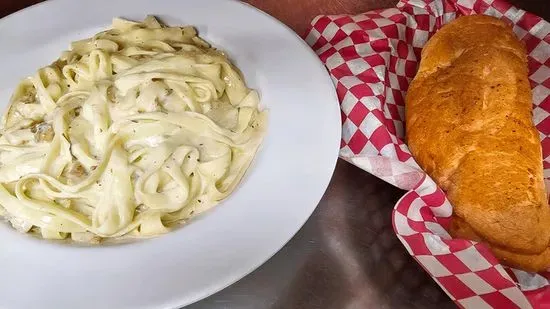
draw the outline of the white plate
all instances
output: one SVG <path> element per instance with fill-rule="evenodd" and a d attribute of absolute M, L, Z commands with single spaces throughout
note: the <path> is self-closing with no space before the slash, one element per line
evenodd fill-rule
<path fill-rule="evenodd" d="M 88 37 L 109 26 L 113 16 L 142 19 L 148 14 L 154 14 L 170 25 L 190 24 L 197 26 L 201 36 L 225 50 L 242 70 L 249 85 L 259 90 L 263 105 L 270 110 L 269 132 L 251 169 L 238 190 L 227 200 L 182 228 L 158 238 L 121 245 L 98 247 L 79 247 L 48 242 L 17 233 L 6 224 L 0 224 L 0 308 L 80 308 L 100 309 L 176 308 L 204 298 L 238 280 L 262 264 L 285 244 L 299 229 L 311 214 L 325 191 L 335 166 L 340 140 L 340 113 L 333 85 L 320 61 L 304 42 L 290 30 L 269 16 L 247 5 L 235 1 L 219 0 L 156 1 L 144 0 L 56 0 L 43 3 L 0 20 L 0 101 L 4 110 L 11 91 L 20 79 L 57 58 L 70 41 Z"/>

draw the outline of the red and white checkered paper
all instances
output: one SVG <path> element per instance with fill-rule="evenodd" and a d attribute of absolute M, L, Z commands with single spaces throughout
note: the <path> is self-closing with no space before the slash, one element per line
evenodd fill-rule
<path fill-rule="evenodd" d="M 543 149 L 545 175 L 547 182 L 550 177 L 550 24 L 539 17 L 519 9 L 502 0 L 401 0 L 395 8 L 377 10 L 354 16 L 346 15 L 320 16 L 314 19 L 305 39 L 326 65 L 336 86 L 341 105 L 343 128 L 340 156 L 355 165 L 408 192 L 396 204 L 393 213 L 393 223 L 396 234 L 408 251 L 459 306 L 465 308 L 550 308 L 550 273 L 528 273 L 502 266 L 483 244 L 461 239 L 452 239 L 446 231 L 453 208 L 435 182 L 419 168 L 403 141 L 404 133 L 404 97 L 409 84 L 416 72 L 422 47 L 438 28 L 461 15 L 482 14 L 496 16 L 511 24 L 515 33 L 526 45 L 529 57 L 529 77 L 533 91 L 534 111 L 534 122 L 539 131 Z"/>

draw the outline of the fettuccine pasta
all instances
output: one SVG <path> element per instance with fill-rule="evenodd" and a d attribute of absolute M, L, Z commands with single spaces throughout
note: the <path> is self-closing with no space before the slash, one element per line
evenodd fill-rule
<path fill-rule="evenodd" d="M 139 23 L 115 18 L 111 29 L 86 40 L 77 41 L 55 62 L 22 81 L 11 98 L 10 106 L 2 118 L 0 144 L 0 212 L 18 231 L 35 233 L 49 239 L 71 238 L 76 241 L 97 242 L 104 238 L 130 237 L 149 237 L 167 232 L 172 226 L 204 211 L 227 197 L 237 186 L 251 162 L 261 142 L 266 126 L 266 111 L 260 111 L 258 93 L 246 86 L 240 73 L 223 54 L 198 37 L 194 27 L 166 27 L 152 16 Z"/>

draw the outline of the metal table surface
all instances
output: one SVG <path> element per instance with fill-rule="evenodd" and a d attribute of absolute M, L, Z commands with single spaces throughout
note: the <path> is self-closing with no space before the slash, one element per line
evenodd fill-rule
<path fill-rule="evenodd" d="M 190 309 L 221 309 L 226 308 L 249 309 L 312 309 L 316 308 L 331 309 L 398 308 L 452 308 L 456 307 L 409 255 L 393 233 L 391 222 L 391 212 L 394 204 L 403 192 L 340 159 L 328 189 L 313 215 L 287 245 L 260 268 L 231 286 L 201 301 L 186 307 Z M 301 34 L 315 15 L 322 14 L 358 13 L 373 9 L 393 6 L 396 0 L 248 0 L 249 3 L 271 14 Z M 550 20 L 550 7 L 547 0 L 513 0 L 514 4 Z M 0 17 L 35 3 L 41 0 L 0 0 Z"/>

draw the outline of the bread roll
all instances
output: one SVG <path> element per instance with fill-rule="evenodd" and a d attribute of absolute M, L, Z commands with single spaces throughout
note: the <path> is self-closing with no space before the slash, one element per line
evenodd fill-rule
<path fill-rule="evenodd" d="M 437 183 L 446 193 L 454 209 L 454 216 L 460 218 L 476 236 L 500 251 L 523 255 L 538 255 L 547 249 L 550 241 L 550 213 L 544 186 L 541 147 L 538 132 L 532 123 L 532 105 L 525 47 L 515 36 L 510 27 L 496 18 L 482 15 L 461 17 L 446 25 L 431 38 L 423 49 L 419 71 L 409 87 L 406 100 L 406 136 L 409 148 L 417 162 Z M 550 254 L 548 260 L 537 268 L 550 266 Z"/>
<path fill-rule="evenodd" d="M 454 237 L 474 240 L 480 242 L 486 242 L 492 252 L 502 263 L 510 266 L 528 271 L 539 272 L 548 269 L 550 262 L 550 248 L 547 248 L 540 253 L 531 255 L 511 252 L 504 248 L 497 247 L 488 243 L 473 231 L 467 223 L 459 217 L 453 217 L 450 229 Z"/>

